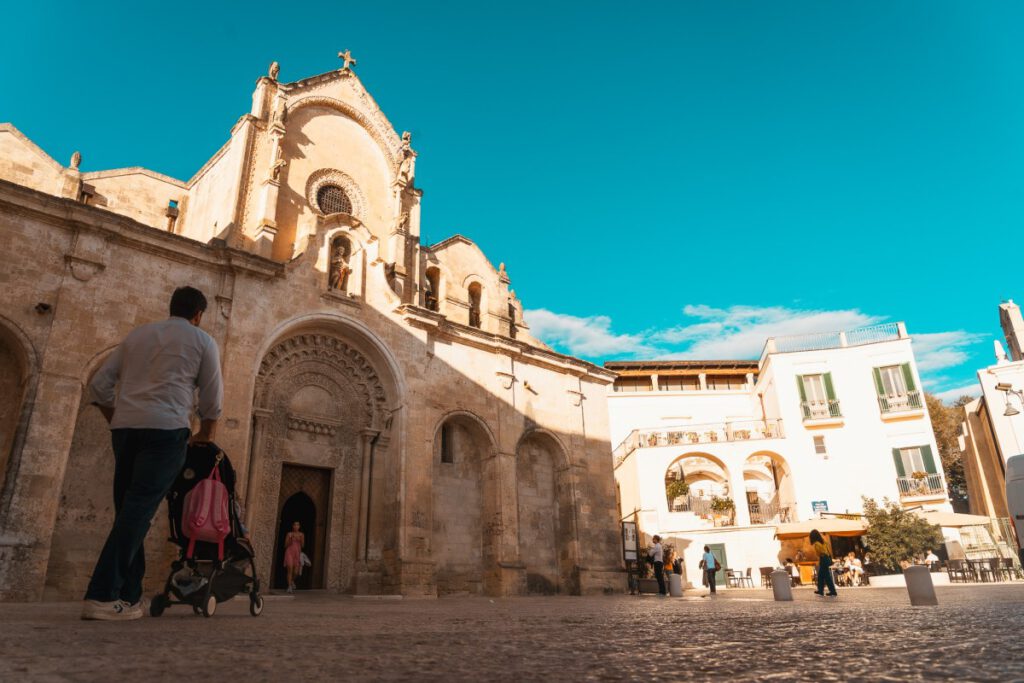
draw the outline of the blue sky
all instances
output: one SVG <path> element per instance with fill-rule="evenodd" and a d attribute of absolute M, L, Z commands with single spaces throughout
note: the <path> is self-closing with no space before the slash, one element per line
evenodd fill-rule
<path fill-rule="evenodd" d="M 494 262 L 505 262 L 534 331 L 559 349 L 595 360 L 647 357 L 756 357 L 766 336 L 905 319 L 930 389 L 951 396 L 974 382 L 975 369 L 991 363 L 999 300 L 1024 294 L 1017 272 L 1024 189 L 1024 2 L 738 2 L 710 1 L 637 4 L 616 2 L 500 3 L 245 3 L 19 3 L 5 9 L 9 29 L 0 45 L 0 120 L 10 121 L 62 163 L 78 148 L 86 170 L 138 165 L 186 179 L 223 143 L 233 122 L 248 109 L 253 83 L 276 58 L 286 81 L 337 68 L 336 51 L 350 47 L 358 60 L 356 71 L 399 131 L 412 130 L 424 200 L 423 233 L 431 243 L 458 231 L 477 241 Z"/>

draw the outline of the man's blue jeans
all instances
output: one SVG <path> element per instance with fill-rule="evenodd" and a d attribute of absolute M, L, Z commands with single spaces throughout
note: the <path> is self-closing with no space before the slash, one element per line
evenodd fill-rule
<path fill-rule="evenodd" d="M 142 594 L 142 581 L 145 574 L 144 541 L 153 518 L 184 464 L 190 431 L 185 428 L 173 430 L 143 429 L 113 429 L 111 433 L 115 461 L 114 492 L 115 520 L 95 567 L 84 599 L 108 602 L 120 599 L 132 603 L 138 602 Z"/>

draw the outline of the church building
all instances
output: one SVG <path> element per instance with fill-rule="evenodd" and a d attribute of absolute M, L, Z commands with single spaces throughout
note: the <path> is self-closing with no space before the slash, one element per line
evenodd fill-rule
<path fill-rule="evenodd" d="M 173 289 L 188 284 L 202 289 L 210 303 L 202 324 L 221 350 L 226 400 L 216 439 L 237 468 L 239 495 L 265 587 L 283 588 L 282 545 L 285 530 L 300 522 L 312 564 L 298 586 L 347 593 L 415 596 L 603 593 L 625 589 L 609 440 L 606 391 L 616 375 L 607 369 L 554 352 L 531 335 L 503 264 L 497 269 L 473 242 L 458 234 L 431 246 L 420 243 L 422 192 L 416 186 L 416 156 L 409 133 L 397 133 L 352 70 L 355 62 L 347 51 L 339 69 L 285 84 L 276 63 L 256 82 L 250 110 L 237 120 L 226 143 L 190 179 L 181 180 L 138 167 L 83 172 L 79 152 L 63 167 L 10 124 L 0 124 L 0 560 L 0 600 L 80 599 L 111 522 L 113 459 L 108 429 L 98 410 L 87 404 L 85 386 L 110 352 L 137 325 L 164 318 Z M 162 510 L 147 541 L 148 591 L 161 586 L 172 554 Z"/>

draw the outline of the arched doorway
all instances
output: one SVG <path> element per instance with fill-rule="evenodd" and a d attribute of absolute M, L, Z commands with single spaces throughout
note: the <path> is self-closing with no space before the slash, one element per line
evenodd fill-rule
<path fill-rule="evenodd" d="M 569 469 L 563 450 L 554 438 L 542 432 L 532 432 L 521 440 L 516 452 L 517 499 L 520 560 L 525 567 L 527 592 L 537 594 L 578 594 L 579 584 L 575 542 L 575 519 Z"/>
<path fill-rule="evenodd" d="M 457 594 L 483 594 L 488 592 L 486 577 L 497 565 L 496 535 L 487 532 L 487 527 L 500 521 L 500 510 L 494 484 L 496 477 L 486 471 L 494 466 L 494 446 L 489 433 L 477 417 L 466 414 L 456 414 L 445 419 L 435 434 L 433 460 L 433 526 L 432 555 L 435 565 L 435 579 L 438 596 Z"/>
<path fill-rule="evenodd" d="M 327 544 L 328 511 L 330 506 L 331 471 L 323 468 L 284 465 L 281 478 L 278 519 L 271 586 L 276 589 L 287 589 L 287 574 L 283 564 L 285 548 L 285 539 L 294 522 L 298 522 L 305 539 L 303 551 L 311 561 L 311 566 L 304 569 L 295 582 L 298 589 L 323 589 Z"/>

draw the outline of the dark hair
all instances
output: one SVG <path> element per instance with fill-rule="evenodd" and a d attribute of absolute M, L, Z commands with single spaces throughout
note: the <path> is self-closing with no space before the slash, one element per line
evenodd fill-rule
<path fill-rule="evenodd" d="M 817 529 L 812 529 L 809 535 L 809 539 L 812 544 L 817 543 L 824 543 L 824 540 L 821 534 Z"/>
<path fill-rule="evenodd" d="M 789 563 L 793 563 L 793 559 L 791 558 L 786 558 L 785 562 Z"/>
<path fill-rule="evenodd" d="M 710 549 L 708 545 L 705 545 L 703 549 L 705 553 L 706 552 L 710 552 Z"/>
<path fill-rule="evenodd" d="M 190 320 L 200 313 L 207 309 L 207 300 L 201 291 L 190 286 L 176 288 L 171 298 L 169 310 L 171 316 L 185 318 Z"/>
<path fill-rule="evenodd" d="M 654 535 L 653 538 L 654 542 L 660 542 L 661 538 L 659 535 Z"/>

